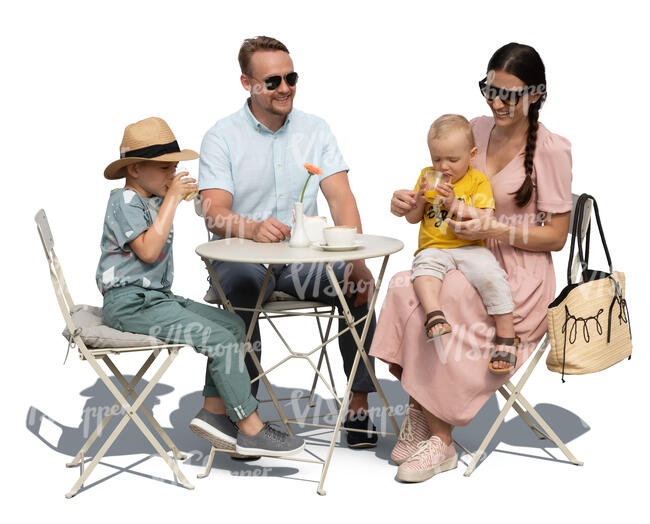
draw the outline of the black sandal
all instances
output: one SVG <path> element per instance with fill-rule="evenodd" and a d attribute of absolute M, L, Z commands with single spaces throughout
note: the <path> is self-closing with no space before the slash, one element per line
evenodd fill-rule
<path fill-rule="evenodd" d="M 448 333 L 452 332 L 451 326 L 445 317 L 443 312 L 440 310 L 436 310 L 428 313 L 426 319 L 424 323 L 425 327 L 425 333 L 428 339 L 432 340 L 441 336 Z M 445 324 L 450 327 L 432 335 L 429 334 L 431 329 L 435 326 L 441 324 Z M 434 317 L 434 320 L 429 320 Z"/>
<path fill-rule="evenodd" d="M 495 339 L 495 344 L 488 367 L 489 371 L 493 374 L 501 375 L 512 373 L 515 368 L 517 360 L 516 351 L 521 343 L 520 337 L 516 335 L 512 338 L 501 337 L 497 335 Z M 501 345 L 515 348 L 515 352 L 503 351 L 496 351 L 496 345 Z M 509 364 L 509 367 L 501 368 L 496 368 L 491 365 L 495 362 L 505 362 Z"/>

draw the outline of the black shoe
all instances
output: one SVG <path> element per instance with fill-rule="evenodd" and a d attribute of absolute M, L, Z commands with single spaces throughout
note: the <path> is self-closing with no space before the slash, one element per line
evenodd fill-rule
<path fill-rule="evenodd" d="M 364 431 L 347 431 L 347 443 L 349 448 L 369 448 L 377 446 L 378 436 L 376 433 L 368 433 Z M 356 414 L 352 415 L 352 420 L 348 419 L 344 422 L 343 427 L 346 429 L 352 429 L 376 431 L 376 428 L 370 419 L 369 415 L 367 413 L 360 416 Z"/>

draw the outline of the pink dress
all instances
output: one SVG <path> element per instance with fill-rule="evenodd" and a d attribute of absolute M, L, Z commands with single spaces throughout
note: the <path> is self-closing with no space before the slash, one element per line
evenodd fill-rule
<path fill-rule="evenodd" d="M 411 271 L 398 272 L 391 280 L 381 311 L 370 354 L 388 363 L 390 371 L 401 381 L 403 388 L 429 412 L 455 426 L 467 425 L 486 401 L 512 375 L 492 375 L 487 368 L 495 335 L 494 321 L 487 314 L 479 294 L 459 270 L 452 270 L 444 277 L 440 298 L 442 308 L 453 329 L 452 333 L 430 341 L 426 339 L 423 326 L 425 313 L 420 305 L 410 280 Z M 570 141 L 549 131 L 540 123 L 538 133 L 533 173 L 534 194 L 528 205 L 522 209 L 516 206 L 512 193 L 520 187 L 525 177 L 524 150 L 499 172 L 490 177 L 496 206 L 495 217 L 501 221 L 520 226 L 524 224 L 537 225 L 540 212 L 563 213 L 572 210 Z M 517 369 L 526 361 L 546 332 L 546 308 L 555 296 L 555 276 L 550 253 L 528 251 L 489 239 L 485 244 L 493 253 L 507 274 L 515 307 L 514 314 L 515 331 L 521 337 L 522 345 L 518 352 Z M 471 122 L 479 152 L 474 167 L 485 172 L 487 146 L 494 121 L 492 117 L 478 117 Z"/>

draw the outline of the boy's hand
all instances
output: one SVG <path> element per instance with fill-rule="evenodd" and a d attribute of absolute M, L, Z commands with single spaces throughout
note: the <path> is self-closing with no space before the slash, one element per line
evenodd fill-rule
<path fill-rule="evenodd" d="M 170 184 L 165 197 L 169 197 L 175 199 L 177 205 L 186 195 L 198 190 L 198 187 L 196 179 L 190 177 L 185 171 L 174 176 Z"/>
<path fill-rule="evenodd" d="M 436 189 L 438 194 L 436 198 L 445 205 L 446 208 L 450 211 L 452 211 L 452 207 L 456 199 L 453 188 L 452 184 L 448 182 L 439 185 Z"/>

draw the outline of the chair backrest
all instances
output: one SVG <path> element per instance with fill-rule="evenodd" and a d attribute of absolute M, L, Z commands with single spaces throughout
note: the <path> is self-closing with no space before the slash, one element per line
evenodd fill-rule
<path fill-rule="evenodd" d="M 74 303 L 70 294 L 57 256 L 54 250 L 54 240 L 45 211 L 42 209 L 35 214 L 35 220 L 40 238 L 44 249 L 50 272 L 51 279 L 59 306 L 66 322 L 69 332 L 74 333 L 76 328 L 72 320 L 70 313 Z"/>
<path fill-rule="evenodd" d="M 592 203 L 589 199 L 585 204 L 583 217 L 582 228 L 578 233 L 579 238 L 576 240 L 582 244 L 584 242 L 590 222 L 592 210 Z M 580 263 L 578 250 L 576 250 L 572 264 L 571 276 L 572 282 L 575 282 L 580 267 Z M 573 235 L 573 222 L 574 224 L 576 206 L 579 195 L 575 194 L 572 194 L 572 198 L 573 202 L 570 219 L 569 234 Z"/>
<path fill-rule="evenodd" d="M 194 208 L 195 212 L 199 217 L 203 218 L 202 207 L 201 195 L 199 193 L 194 200 Z M 213 240 L 212 239 L 212 234 L 208 228 L 207 225 L 204 219 L 204 224 L 207 232 L 208 240 L 209 241 Z"/>

